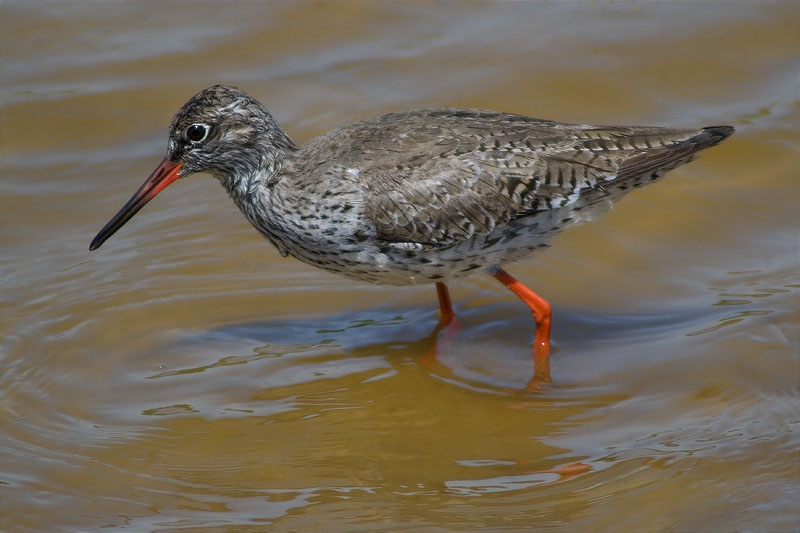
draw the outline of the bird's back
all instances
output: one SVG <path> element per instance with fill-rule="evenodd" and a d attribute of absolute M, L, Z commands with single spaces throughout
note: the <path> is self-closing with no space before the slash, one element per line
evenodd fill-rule
<path fill-rule="evenodd" d="M 489 234 L 498 226 L 519 218 L 567 207 L 585 205 L 590 200 L 611 196 L 615 199 L 629 189 L 652 180 L 671 169 L 690 160 L 696 152 L 719 143 L 734 131 L 726 126 L 697 129 L 677 129 L 653 127 L 627 127 L 566 124 L 505 113 L 468 109 L 430 109 L 389 114 L 335 129 L 308 142 L 295 154 L 296 175 L 308 180 L 336 185 L 337 180 L 357 183 L 362 195 L 365 236 L 401 246 L 447 247 L 477 235 Z"/>

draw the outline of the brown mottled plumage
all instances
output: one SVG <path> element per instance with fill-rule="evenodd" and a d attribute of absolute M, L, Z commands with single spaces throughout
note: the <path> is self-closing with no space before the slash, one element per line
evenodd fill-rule
<path fill-rule="evenodd" d="M 520 258 L 546 244 L 559 230 L 592 218 L 634 187 L 653 181 L 667 171 L 691 160 L 696 152 L 719 143 L 734 132 L 729 125 L 686 130 L 654 127 L 613 127 L 567 124 L 499 112 L 469 109 L 430 109 L 392 113 L 332 130 L 298 148 L 260 103 L 237 88 L 217 85 L 204 90 L 187 102 L 171 122 L 167 157 L 137 193 L 96 237 L 89 248 L 97 248 L 167 184 L 190 173 L 207 172 L 217 177 L 249 221 L 285 255 L 291 255 L 314 266 L 360 280 L 392 284 L 437 282 L 445 321 L 453 318 L 443 281 L 484 269 L 505 283 L 531 306 L 539 324 L 546 314 L 549 337 L 549 311 L 520 292 L 499 265 Z M 537 328 L 537 346 L 546 332 Z"/>

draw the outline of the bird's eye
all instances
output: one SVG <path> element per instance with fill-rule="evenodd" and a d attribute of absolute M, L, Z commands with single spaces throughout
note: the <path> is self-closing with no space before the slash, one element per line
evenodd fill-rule
<path fill-rule="evenodd" d="M 209 129 L 207 125 L 201 124 L 193 124 L 187 128 L 186 133 L 186 137 L 191 141 L 195 142 L 199 142 L 205 139 L 208 134 Z"/>

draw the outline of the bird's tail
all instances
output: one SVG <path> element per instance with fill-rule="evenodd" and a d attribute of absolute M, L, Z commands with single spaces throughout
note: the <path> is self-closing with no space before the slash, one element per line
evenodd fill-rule
<path fill-rule="evenodd" d="M 713 126 L 703 128 L 689 138 L 680 139 L 669 139 L 659 148 L 654 149 L 639 153 L 625 160 L 620 166 L 616 181 L 620 183 L 633 180 L 642 181 L 648 178 L 654 180 L 665 173 L 694 159 L 697 153 L 721 142 L 733 134 L 734 130 L 733 126 Z"/>

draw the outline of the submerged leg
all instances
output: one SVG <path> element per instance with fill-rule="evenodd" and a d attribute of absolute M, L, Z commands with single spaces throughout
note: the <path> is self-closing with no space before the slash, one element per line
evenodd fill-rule
<path fill-rule="evenodd" d="M 433 333 L 433 338 L 436 340 L 440 332 L 445 331 L 441 338 L 434 342 L 430 349 L 422 356 L 421 361 L 422 365 L 432 370 L 442 366 L 436 357 L 439 351 L 448 351 L 451 343 L 453 339 L 460 329 L 460 325 L 452 306 L 447 286 L 441 282 L 436 282 L 436 286 L 440 307 L 441 319 Z"/>
<path fill-rule="evenodd" d="M 501 282 L 519 297 L 522 301 L 528 305 L 532 312 L 536 323 L 536 332 L 534 344 L 534 379 L 531 383 L 551 382 L 549 360 L 551 317 L 551 307 L 548 302 L 509 274 L 499 266 L 495 266 L 487 271 Z"/>
<path fill-rule="evenodd" d="M 441 318 L 442 325 L 447 326 L 455 317 L 455 313 L 452 307 L 450 296 L 447 286 L 441 282 L 436 282 L 436 288 L 440 306 Z"/>

